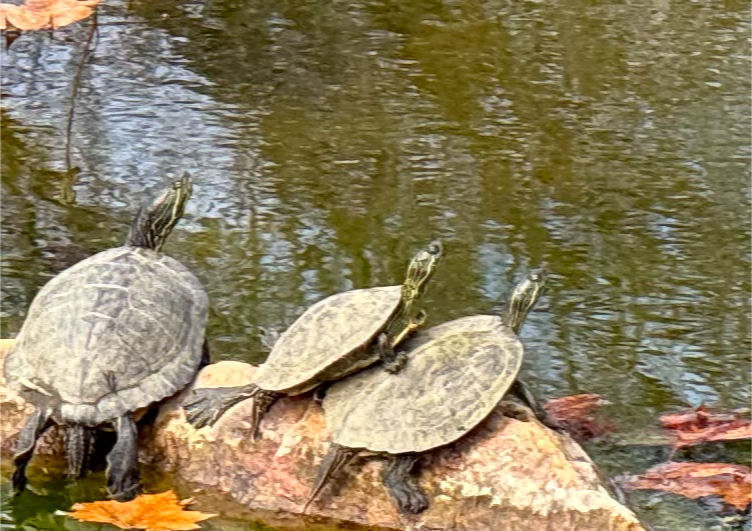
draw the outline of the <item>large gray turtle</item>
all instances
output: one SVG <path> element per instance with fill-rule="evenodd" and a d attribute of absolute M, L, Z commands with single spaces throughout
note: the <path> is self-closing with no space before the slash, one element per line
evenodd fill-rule
<path fill-rule="evenodd" d="M 529 392 L 517 378 L 523 358 L 523 347 L 517 336 L 525 318 L 539 297 L 545 281 L 541 273 L 533 273 L 515 287 L 504 316 L 480 315 L 461 318 L 418 333 L 403 345 L 410 361 L 399 374 L 389 374 L 377 367 L 363 371 L 331 386 L 323 403 L 327 425 L 332 432 L 332 448 L 323 461 L 305 511 L 329 478 L 356 455 L 363 452 L 387 455 L 391 461 L 381 478 L 402 512 L 418 513 L 428 506 L 427 498 L 410 476 L 421 454 L 456 441 L 475 427 L 490 413 L 510 390 L 521 397 L 548 424 L 544 414 Z"/>
<path fill-rule="evenodd" d="M 131 499 L 138 490 L 137 432 L 133 413 L 174 394 L 190 383 L 201 366 L 209 361 L 204 335 L 208 311 L 208 297 L 199 280 L 182 264 L 160 252 L 166 238 L 181 217 L 192 189 L 191 178 L 187 174 L 174 182 L 153 201 L 140 209 L 123 246 L 98 253 L 65 270 L 48 282 L 34 298 L 16 341 L 5 362 L 5 376 L 10 386 L 36 407 L 19 435 L 14 458 L 13 488 L 19 494 L 26 486 L 25 469 L 32 456 L 36 441 L 54 422 L 65 428 L 69 475 L 79 476 L 83 473 L 96 427 L 114 425 L 117 439 L 107 458 L 107 490 L 115 499 Z"/>
<path fill-rule="evenodd" d="M 352 290 L 327 297 L 306 310 L 275 342 L 265 363 L 256 371 L 251 384 L 235 387 L 196 389 L 184 405 L 188 421 L 198 428 L 213 424 L 231 406 L 246 399 L 253 398 L 251 425 L 254 439 L 258 437 L 258 427 L 263 414 L 277 398 L 283 395 L 296 395 L 314 388 L 320 384 L 336 380 L 381 360 L 388 372 L 398 372 L 405 363 L 404 353 L 395 353 L 394 349 L 425 320 L 425 312 L 417 310 L 416 305 L 442 254 L 442 247 L 440 241 L 434 241 L 414 256 L 409 265 L 404 283 L 400 285 Z"/>

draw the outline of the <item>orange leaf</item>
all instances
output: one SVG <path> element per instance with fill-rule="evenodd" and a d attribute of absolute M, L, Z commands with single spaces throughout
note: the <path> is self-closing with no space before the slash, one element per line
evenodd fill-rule
<path fill-rule="evenodd" d="M 688 446 L 710 441 L 720 441 L 752 438 L 752 424 L 749 419 L 736 412 L 726 412 L 712 411 L 702 405 L 692 410 L 678 413 L 662 415 L 659 420 L 664 427 L 672 431 L 675 437 L 675 443 L 676 447 Z"/>
<path fill-rule="evenodd" d="M 32 10 L 25 9 L 24 6 L 17 6 L 10 4 L 2 3 L 0 6 L 0 14 L 3 19 L 3 25 L 8 25 L 16 28 L 20 30 L 32 30 L 41 29 L 49 27 L 50 17 L 48 13 L 39 13 Z"/>
<path fill-rule="evenodd" d="M 686 432 L 680 431 L 676 431 L 676 446 L 679 447 L 695 445 L 705 442 L 735 440 L 748 439 L 752 439 L 752 426 L 748 420 L 741 419 L 739 420 Z"/>
<path fill-rule="evenodd" d="M 5 29 L 9 25 L 21 30 L 35 30 L 52 28 L 56 29 L 88 17 L 93 11 L 93 7 L 98 4 L 100 0 L 26 0 L 24 4 L 19 6 L 0 2 L 0 28 Z"/>
<path fill-rule="evenodd" d="M 199 529 L 198 522 L 216 515 L 194 511 L 187 511 L 183 508 L 192 500 L 179 501 L 174 491 L 167 491 L 162 493 L 150 495 L 141 495 L 128 502 L 106 501 L 99 501 L 75 504 L 68 515 L 80 521 L 107 523 L 125 529 L 147 529 L 151 531 L 177 531 Z"/>
<path fill-rule="evenodd" d="M 612 430 L 612 427 L 598 422 L 595 417 L 596 410 L 607 402 L 598 394 L 581 394 L 552 399 L 545 403 L 543 407 L 547 414 L 563 426 L 575 438 L 580 441 L 594 438 L 603 435 Z"/>
<path fill-rule="evenodd" d="M 700 463 L 682 462 L 680 463 L 667 463 L 653 467 L 640 476 L 632 476 L 621 482 L 624 487 L 630 489 L 647 489 L 667 491 L 690 498 L 696 498 L 712 495 L 720 496 L 728 503 L 740 509 L 745 509 L 752 501 L 752 470 L 748 467 L 741 465 L 722 463 Z"/>

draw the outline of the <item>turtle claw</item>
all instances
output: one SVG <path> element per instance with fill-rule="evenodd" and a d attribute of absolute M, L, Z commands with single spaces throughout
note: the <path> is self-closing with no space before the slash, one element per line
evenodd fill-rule
<path fill-rule="evenodd" d="M 429 503 L 427 497 L 421 492 L 416 491 L 408 493 L 404 500 L 401 500 L 399 504 L 400 508 L 405 512 L 412 514 L 417 514 L 427 509 Z"/>
<path fill-rule="evenodd" d="M 244 387 L 232 387 L 228 388 L 208 388 L 194 389 L 183 406 L 186 414 L 187 421 L 196 429 L 214 425 L 221 416 L 229 409 L 236 404 L 254 395 L 247 393 Z"/>
<path fill-rule="evenodd" d="M 384 360 L 383 364 L 386 371 L 392 374 L 395 374 L 402 370 L 407 362 L 407 355 L 403 352 L 395 353 L 393 358 L 388 360 Z"/>
<path fill-rule="evenodd" d="M 414 318 L 410 320 L 409 325 L 410 330 L 413 331 L 424 324 L 427 319 L 427 312 L 421 309 Z"/>
<path fill-rule="evenodd" d="M 186 413 L 186 420 L 196 429 L 200 429 L 207 426 L 212 426 L 218 420 L 218 416 L 213 412 L 198 409 L 194 410 L 189 410 L 187 406 L 184 406 Z"/>
<path fill-rule="evenodd" d="M 207 397 L 203 397 L 196 391 L 205 391 L 203 389 L 199 390 L 194 390 L 191 394 L 188 401 L 182 405 L 185 411 L 186 419 L 195 429 L 200 429 L 208 425 L 213 425 L 217 419 L 216 411 L 211 410 L 207 403 Z"/>

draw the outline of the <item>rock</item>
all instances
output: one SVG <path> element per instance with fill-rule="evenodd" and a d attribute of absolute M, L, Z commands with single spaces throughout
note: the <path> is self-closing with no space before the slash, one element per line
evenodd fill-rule
<path fill-rule="evenodd" d="M 307 396 L 282 398 L 274 404 L 261 423 L 262 439 L 255 444 L 251 439 L 248 401 L 236 405 L 212 427 L 194 430 L 185 420 L 179 396 L 164 405 L 152 429 L 141 440 L 141 460 L 205 490 L 226 493 L 243 505 L 270 515 L 285 525 L 305 530 L 311 522 L 347 525 L 351 529 L 449 530 L 453 531 L 488 530 L 613 530 L 636 531 L 644 529 L 633 513 L 610 496 L 591 460 L 572 438 L 552 432 L 535 421 L 524 422 L 503 417 L 498 410 L 460 442 L 424 456 L 419 482 L 432 501 L 428 510 L 414 517 L 397 512 L 379 478 L 383 463 L 378 457 L 354 462 L 349 473 L 334 478 L 302 518 L 300 514 L 319 465 L 328 448 L 328 436 L 321 407 Z M 195 387 L 233 386 L 250 382 L 255 368 L 245 363 L 224 361 L 206 367 L 198 376 Z M 20 397 L 2 387 L 0 397 L 3 415 L 3 457 L 29 410 Z M 43 449 L 56 450 L 48 441 Z"/>

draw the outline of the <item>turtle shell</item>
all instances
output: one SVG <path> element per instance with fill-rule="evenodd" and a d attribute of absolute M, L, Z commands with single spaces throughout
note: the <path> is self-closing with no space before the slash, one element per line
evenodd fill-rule
<path fill-rule="evenodd" d="M 392 286 L 353 290 L 333 295 L 318 302 L 307 310 L 279 337 L 267 359 L 255 374 L 253 383 L 266 390 L 295 394 L 304 392 L 324 381 L 335 380 L 378 361 L 377 349 L 371 348 L 374 339 L 386 326 L 399 307 L 401 299 L 401 285 Z"/>
<path fill-rule="evenodd" d="M 192 381 L 200 365 L 208 307 L 208 297 L 199 280 L 184 266 L 174 259 L 150 249 L 121 247 L 96 254 L 67 269 L 48 282 L 35 297 L 16 341 L 5 362 L 5 376 L 9 384 L 34 402 L 51 399 L 56 406 L 54 415 L 59 422 L 71 422 L 94 426 L 174 394 Z"/>
<path fill-rule="evenodd" d="M 487 416 L 503 397 L 517 376 L 523 357 L 523 347 L 516 334 L 496 316 L 480 315 L 458 319 L 419 333 L 405 345 L 409 361 L 397 375 L 388 373 L 380 367 L 368 369 L 335 384 L 328 390 L 323 404 L 327 422 L 334 442 L 343 446 L 390 453 L 421 452 L 451 443 L 467 433 Z"/>

